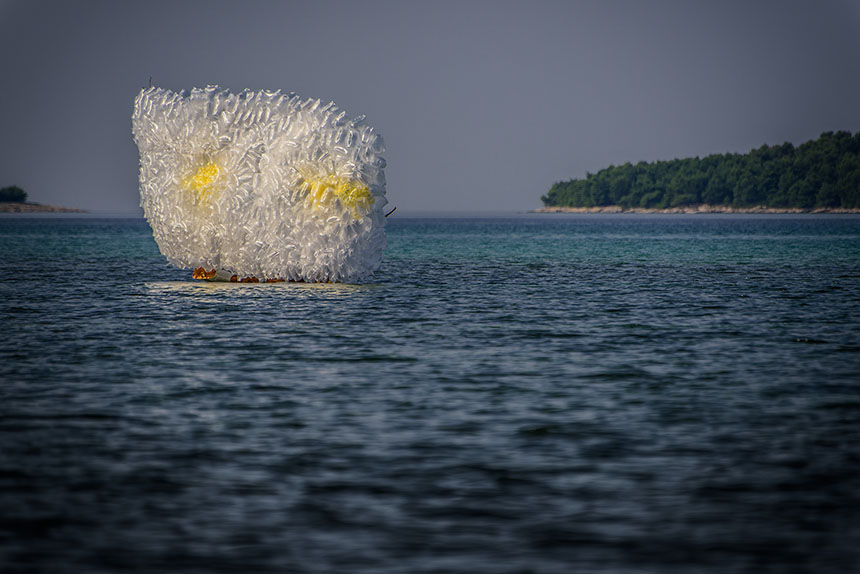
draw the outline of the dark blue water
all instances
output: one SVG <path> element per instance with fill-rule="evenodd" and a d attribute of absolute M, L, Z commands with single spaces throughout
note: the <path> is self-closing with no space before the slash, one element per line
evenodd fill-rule
<path fill-rule="evenodd" d="M 165 264 L 143 220 L 0 217 L 0 569 L 4 572 L 297 572 L 301 573 L 852 572 L 860 565 L 860 216 L 526 216 L 486 219 L 408 219 L 391 216 L 387 257 L 373 285 L 209 284 Z"/>

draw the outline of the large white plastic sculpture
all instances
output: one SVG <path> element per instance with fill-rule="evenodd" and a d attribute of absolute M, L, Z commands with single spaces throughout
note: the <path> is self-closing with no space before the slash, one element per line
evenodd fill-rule
<path fill-rule="evenodd" d="M 385 241 L 385 182 L 382 138 L 360 117 L 351 120 L 333 104 L 274 91 L 245 91 L 235 94 L 215 86 L 179 93 L 157 88 L 143 89 L 136 98 L 132 120 L 133 135 L 140 152 L 140 202 L 161 252 L 176 266 L 194 269 L 194 278 L 253 281 L 359 282 L 367 279 L 380 264 Z"/>

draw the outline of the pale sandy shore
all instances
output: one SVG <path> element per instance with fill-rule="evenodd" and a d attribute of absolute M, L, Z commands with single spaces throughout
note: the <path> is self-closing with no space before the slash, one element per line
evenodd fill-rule
<path fill-rule="evenodd" d="M 701 204 L 660 209 L 638 208 L 626 208 L 616 205 L 593 207 L 547 207 L 536 209 L 532 213 L 571 213 L 575 214 L 604 213 L 616 214 L 625 213 L 661 214 L 702 214 L 719 213 L 740 214 L 744 213 L 757 214 L 789 214 L 812 213 L 860 213 L 860 209 L 822 208 L 818 209 L 783 208 L 774 208 L 763 206 L 757 206 L 745 208 L 738 208 L 730 206 Z"/>
<path fill-rule="evenodd" d="M 79 209 L 30 203 L 10 202 L 0 202 L 0 213 L 86 213 L 86 211 Z"/>

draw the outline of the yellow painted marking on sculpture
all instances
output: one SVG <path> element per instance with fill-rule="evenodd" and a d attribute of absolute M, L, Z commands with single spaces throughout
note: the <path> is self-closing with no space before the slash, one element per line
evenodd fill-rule
<path fill-rule="evenodd" d="M 200 167 L 194 176 L 187 179 L 184 183 L 186 188 L 193 190 L 198 194 L 198 198 L 202 201 L 208 198 L 212 190 L 211 188 L 218 176 L 220 171 L 218 167 L 214 162 L 211 161 Z"/>
<path fill-rule="evenodd" d="M 304 183 L 317 206 L 327 206 L 335 197 L 344 207 L 349 208 L 353 215 L 357 219 L 370 210 L 370 206 L 374 203 L 374 198 L 368 187 L 359 181 L 349 180 L 330 175 L 318 178 L 304 177 Z"/>

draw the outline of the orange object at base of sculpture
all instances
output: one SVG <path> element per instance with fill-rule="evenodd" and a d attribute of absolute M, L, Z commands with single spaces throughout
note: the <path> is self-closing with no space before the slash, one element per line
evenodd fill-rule
<path fill-rule="evenodd" d="M 195 279 L 206 279 L 206 280 L 214 278 L 217 272 L 215 268 L 210 271 L 206 271 L 204 267 L 198 267 L 193 270 L 192 277 Z"/>

